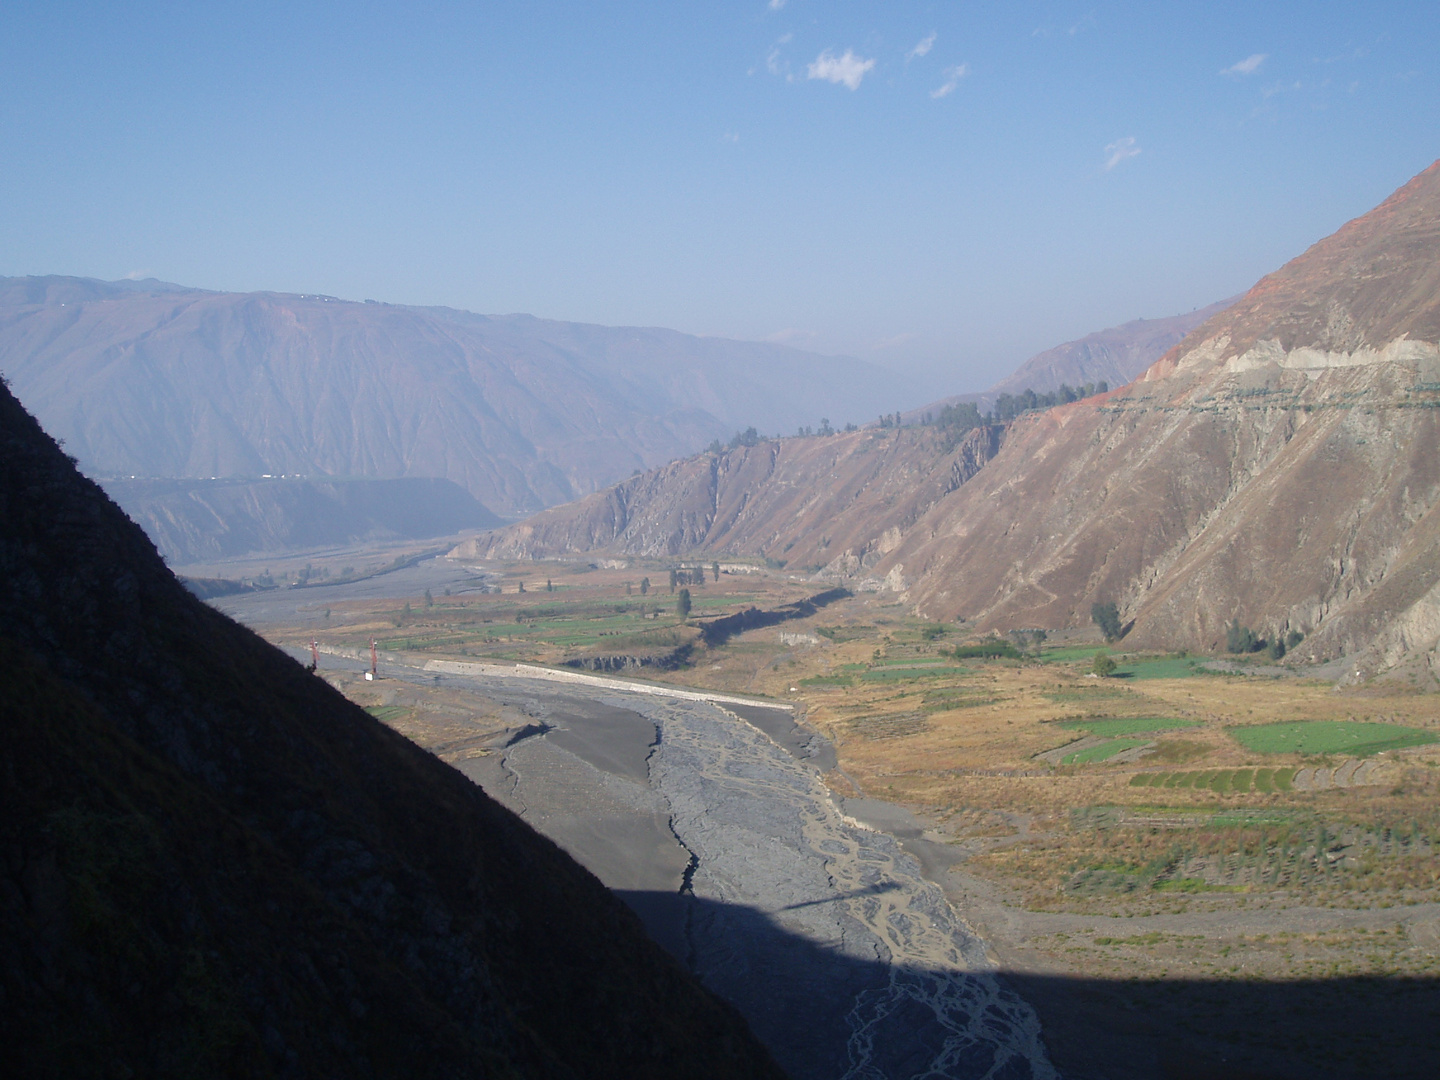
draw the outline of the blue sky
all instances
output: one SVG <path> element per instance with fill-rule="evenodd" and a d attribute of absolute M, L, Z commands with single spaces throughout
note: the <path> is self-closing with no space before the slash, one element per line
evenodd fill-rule
<path fill-rule="evenodd" d="M 309 292 L 771 340 L 883 362 L 939 393 L 984 387 L 1039 349 L 1127 319 L 1175 314 L 1234 293 L 1374 204 L 1440 155 L 1440 3 L 852 3 L 758 0 L 742 3 L 83 4 L 8 2 L 0 48 L 0 274 L 67 273 L 108 278 L 147 276 L 218 289 Z"/>

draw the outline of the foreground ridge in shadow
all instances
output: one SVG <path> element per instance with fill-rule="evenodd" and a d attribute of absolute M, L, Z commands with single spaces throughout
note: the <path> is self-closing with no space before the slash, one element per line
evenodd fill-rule
<path fill-rule="evenodd" d="M 747 906 L 714 902 L 687 894 L 617 890 L 617 894 L 638 913 L 656 940 L 689 966 L 707 986 L 736 1007 L 794 1080 L 907 1080 L 912 1077 L 949 1077 L 994 1080 L 1043 1080 L 1054 1075 L 1042 1054 L 1035 1056 L 1030 1011 L 989 972 L 936 971 L 890 963 L 887 956 L 852 956 L 789 931 L 769 914 Z"/>
<path fill-rule="evenodd" d="M 1347 977 L 1269 982 L 1234 979 L 1106 979 L 1039 975 L 1013 971 L 957 976 L 843 955 L 791 933 L 766 912 L 674 893 L 623 891 L 616 893 L 639 914 L 654 937 L 745 1015 L 756 1033 L 795 1079 L 906 1080 L 919 1077 L 990 1078 L 997 1080 L 1033 1076 L 1030 1063 L 1007 1048 L 1005 1017 L 964 1015 L 959 996 L 946 993 L 950 980 L 993 979 L 1033 1007 L 1040 1016 L 1045 1049 L 1063 1080 L 1336 1080 L 1433 1078 L 1440 1060 L 1440 978 Z"/>

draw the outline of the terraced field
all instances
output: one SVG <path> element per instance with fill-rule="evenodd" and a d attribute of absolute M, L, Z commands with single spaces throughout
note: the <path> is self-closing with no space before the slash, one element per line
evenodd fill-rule
<path fill-rule="evenodd" d="M 1133 738 L 1117 738 L 1062 756 L 1061 763 L 1067 765 L 1086 764 L 1104 762 L 1128 750 L 1146 745 L 1149 740 Z"/>
<path fill-rule="evenodd" d="M 1130 780 L 1130 787 L 1149 787 L 1167 789 L 1207 790 L 1218 793 L 1244 793 L 1253 791 L 1259 793 L 1283 792 L 1292 790 L 1292 782 L 1297 770 L 1293 768 L 1243 768 L 1211 770 L 1137 773 Z"/>
<path fill-rule="evenodd" d="M 1095 736 L 1109 738 L 1166 731 L 1201 726 L 1199 721 L 1174 718 L 1140 717 L 1126 718 L 1091 718 L 1063 721 L 1057 726 L 1073 730 L 1084 730 Z"/>

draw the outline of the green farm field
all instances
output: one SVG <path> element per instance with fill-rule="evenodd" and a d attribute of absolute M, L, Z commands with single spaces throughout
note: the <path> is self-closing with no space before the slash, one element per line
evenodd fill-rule
<path fill-rule="evenodd" d="M 1396 724 L 1330 720 L 1326 721 L 1307 721 L 1234 727 L 1229 729 L 1229 734 L 1246 749 L 1260 753 L 1293 753 L 1311 755 L 1345 754 L 1352 756 L 1365 756 L 1384 751 L 1424 745 L 1437 741 L 1437 736 L 1429 732 Z"/>
<path fill-rule="evenodd" d="M 1133 738 L 1116 738 L 1095 746 L 1066 755 L 1061 759 L 1062 764 L 1069 765 L 1090 764 L 1103 762 L 1127 750 L 1146 745 L 1149 740 Z"/>

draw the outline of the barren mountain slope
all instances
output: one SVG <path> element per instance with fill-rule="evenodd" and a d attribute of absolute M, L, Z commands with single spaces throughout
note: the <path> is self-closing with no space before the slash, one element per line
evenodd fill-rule
<path fill-rule="evenodd" d="M 1379 666 L 1434 647 L 1440 628 L 1440 561 L 1440 426 L 1440 168 L 1430 167 L 1385 202 L 1258 283 L 1241 301 L 1197 329 L 1128 388 L 1015 422 L 1001 451 L 976 479 L 933 508 L 878 568 L 902 575 L 919 610 L 936 617 L 966 614 L 994 627 L 1084 623 L 1093 600 L 1114 598 L 1136 626 L 1130 640 L 1142 645 L 1215 647 L 1233 616 L 1267 634 L 1296 628 L 1311 635 L 1305 647 L 1318 657 L 1376 649 L 1360 666 Z"/>
<path fill-rule="evenodd" d="M 0 620 L 7 669 L 0 709 L 0 1031 L 8 1075 L 19 1077 L 604 1077 L 780 1077 L 779 1071 L 739 1017 L 646 937 L 637 918 L 587 871 L 448 765 L 393 732 L 279 651 L 186 593 L 136 526 L 75 468 L 6 390 L 0 389 Z"/>
<path fill-rule="evenodd" d="M 1000 429 L 977 428 L 956 445 L 948 445 L 944 432 L 931 428 L 905 428 L 775 440 L 692 458 L 628 480 L 567 506 L 555 508 L 461 546 L 456 557 L 481 558 L 541 557 L 589 551 L 651 556 L 698 552 L 772 557 L 795 567 L 831 566 L 844 574 L 861 574 L 876 563 L 927 508 L 975 474 L 999 447 Z"/>
<path fill-rule="evenodd" d="M 823 357 L 776 345 L 699 338 L 661 329 L 598 326 L 272 293 L 226 294 L 151 283 L 113 283 L 54 277 L 0 279 L 0 365 L 18 396 L 94 476 L 257 477 L 266 474 L 377 478 L 436 477 L 453 480 L 498 514 L 513 514 L 565 502 L 639 470 L 657 466 L 753 423 L 762 430 L 793 430 L 797 424 L 867 418 L 877 397 L 891 398 L 896 381 L 860 361 Z"/>

